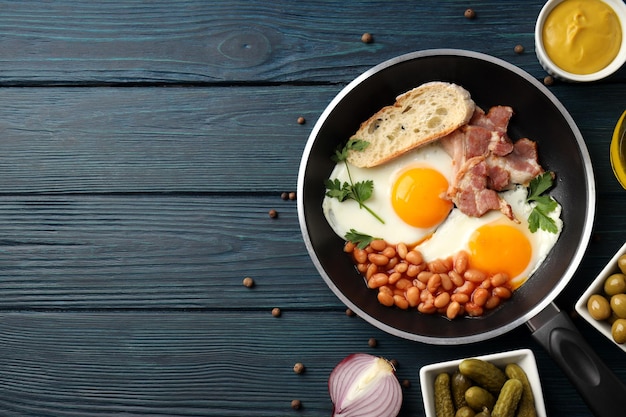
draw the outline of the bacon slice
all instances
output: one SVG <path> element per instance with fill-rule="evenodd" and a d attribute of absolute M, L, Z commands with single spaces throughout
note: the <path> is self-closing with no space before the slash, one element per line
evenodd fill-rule
<path fill-rule="evenodd" d="M 448 196 L 462 212 L 470 216 L 480 217 L 490 210 L 499 210 L 512 220 L 516 220 L 509 204 L 496 193 L 509 188 L 514 184 L 527 184 L 544 170 L 538 161 L 536 143 L 526 138 L 513 142 L 507 134 L 508 124 L 513 114 L 512 108 L 505 106 L 493 106 L 487 113 L 477 107 L 469 123 L 453 132 L 440 140 L 447 153 L 452 157 L 455 178 L 448 191 Z"/>

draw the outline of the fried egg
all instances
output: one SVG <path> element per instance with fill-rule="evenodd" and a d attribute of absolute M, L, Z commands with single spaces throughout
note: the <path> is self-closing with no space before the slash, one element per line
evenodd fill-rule
<path fill-rule="evenodd" d="M 515 216 L 520 222 L 516 223 L 498 211 L 490 211 L 480 218 L 467 216 L 454 208 L 444 223 L 432 234 L 431 238 L 417 246 L 426 261 L 448 257 L 462 250 L 469 254 L 469 266 L 490 274 L 501 272 L 507 273 L 513 288 L 518 288 L 530 277 L 543 261 L 558 239 L 563 226 L 560 216 L 562 207 L 558 205 L 549 215 L 555 222 L 558 232 L 552 233 L 539 229 L 533 233 L 529 232 L 528 218 L 533 209 L 533 205 L 527 202 L 527 189 L 521 185 L 514 189 L 500 194 L 511 206 Z"/>
<path fill-rule="evenodd" d="M 328 222 L 337 235 L 344 237 L 352 228 L 364 234 L 384 239 L 390 243 L 416 244 L 429 236 L 448 216 L 454 205 L 444 196 L 452 179 L 452 159 L 443 149 L 438 142 L 409 152 L 385 164 L 371 168 L 359 168 L 340 161 L 329 176 L 331 181 L 338 179 L 342 184 L 346 182 L 355 184 L 362 181 L 373 181 L 373 194 L 364 204 L 385 222 L 378 220 L 355 200 L 348 200 L 341 202 L 337 199 L 326 196 L 322 204 L 324 214 Z"/>

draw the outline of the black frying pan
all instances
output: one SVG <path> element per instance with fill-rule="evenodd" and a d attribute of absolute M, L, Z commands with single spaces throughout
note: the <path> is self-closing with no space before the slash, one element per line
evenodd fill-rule
<path fill-rule="evenodd" d="M 388 333 L 408 339 L 431 344 L 449 344 L 470 343 L 495 337 L 526 323 L 533 331 L 533 335 L 543 344 L 572 380 L 596 415 L 612 416 L 618 410 L 626 410 L 626 388 L 601 362 L 585 343 L 567 316 L 559 312 L 552 302 L 568 283 L 582 260 L 592 231 L 596 202 L 594 178 L 588 151 L 579 130 L 567 111 L 548 89 L 524 71 L 506 62 L 487 55 L 468 51 L 439 49 L 412 53 L 395 58 L 370 69 L 344 88 L 325 110 L 313 129 L 303 153 L 298 182 L 298 214 L 305 244 L 318 271 L 335 294 L 361 317 Z M 557 243 L 541 266 L 519 290 L 499 308 L 479 318 L 450 320 L 434 315 L 422 315 L 415 311 L 406 311 L 382 306 L 377 300 L 375 292 L 367 288 L 349 257 L 342 253 L 344 240 L 336 235 L 327 223 L 321 208 L 325 191 L 324 180 L 328 178 L 334 165 L 330 158 L 337 146 L 351 136 L 363 121 L 385 105 L 392 104 L 398 95 L 426 82 L 435 80 L 453 82 L 467 89 L 478 106 L 486 109 L 495 105 L 510 105 L 516 112 L 509 125 L 509 134 L 513 140 L 528 137 L 538 143 L 540 161 L 544 168 L 557 174 L 556 186 L 549 193 L 562 204 L 563 231 Z"/>

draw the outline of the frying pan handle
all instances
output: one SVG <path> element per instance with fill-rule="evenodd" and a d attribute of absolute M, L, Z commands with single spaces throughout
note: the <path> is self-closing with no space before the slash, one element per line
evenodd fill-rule
<path fill-rule="evenodd" d="M 559 310 L 555 305 L 551 304 L 534 318 L 527 323 L 533 331 L 533 337 L 545 348 L 571 381 L 592 412 L 597 417 L 613 417 L 622 414 L 626 408 L 626 386 L 602 361 L 584 339 L 568 316 Z"/>

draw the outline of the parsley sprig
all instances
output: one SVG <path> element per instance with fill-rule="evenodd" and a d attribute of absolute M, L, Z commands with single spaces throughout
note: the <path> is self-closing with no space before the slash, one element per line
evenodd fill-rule
<path fill-rule="evenodd" d="M 338 179 L 331 180 L 329 179 L 324 182 L 327 189 L 326 196 L 337 199 L 341 202 L 348 200 L 353 200 L 358 202 L 360 208 L 367 210 L 370 214 L 383 224 L 386 222 L 381 218 L 364 203 L 372 196 L 374 184 L 372 180 L 361 181 L 356 183 L 353 182 L 347 161 L 348 154 L 349 150 L 362 151 L 369 145 L 369 142 L 358 139 L 350 139 L 345 146 L 338 148 L 332 158 L 332 160 L 338 163 L 343 161 L 346 165 L 349 182 L 342 182 Z"/>
<path fill-rule="evenodd" d="M 529 192 L 527 198 L 527 202 L 534 202 L 535 205 L 528 219 L 529 226 L 529 230 L 533 233 L 539 229 L 556 234 L 558 230 L 555 220 L 548 215 L 556 209 L 558 205 L 556 201 L 552 199 L 549 195 L 541 195 L 553 186 L 553 172 L 545 172 L 532 180 L 529 185 Z"/>
<path fill-rule="evenodd" d="M 356 244 L 359 249 L 365 249 L 375 238 L 369 235 L 365 234 L 359 232 L 354 229 L 350 229 L 350 231 L 345 235 L 345 239 L 350 242 Z"/>

